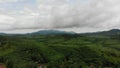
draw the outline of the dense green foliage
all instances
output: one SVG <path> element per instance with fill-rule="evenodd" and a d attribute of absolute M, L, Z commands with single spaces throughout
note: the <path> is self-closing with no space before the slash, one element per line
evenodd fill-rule
<path fill-rule="evenodd" d="M 90 36 L 72 35 L 64 34 L 62 35 L 32 35 L 6 36 L 0 36 L 0 63 L 4 63 L 5 64 L 7 68 L 36 68 L 40 65 L 41 65 L 47 68 L 102 68 L 107 67 L 120 68 L 120 37 L 119 35 L 111 36 L 103 36 L 105 37 L 99 36 Z"/>

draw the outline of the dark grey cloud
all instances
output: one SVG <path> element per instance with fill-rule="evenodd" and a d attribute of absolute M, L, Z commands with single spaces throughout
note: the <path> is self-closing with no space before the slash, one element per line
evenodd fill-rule
<path fill-rule="evenodd" d="M 46 20 L 50 21 L 47 24 L 48 24 L 52 27 L 49 27 L 54 29 L 65 28 L 82 28 L 86 27 L 97 28 L 101 28 L 105 29 L 114 28 L 114 27 L 112 24 L 113 20 L 112 22 L 111 19 L 116 19 L 116 15 L 117 16 L 119 17 L 118 13 L 120 10 L 118 7 L 120 7 L 120 1 L 116 0 L 112 1 L 113 0 L 88 0 L 88 2 L 83 4 L 82 1 L 83 0 L 79 1 L 81 0 L 74 0 L 77 1 L 72 4 L 70 4 L 68 0 L 64 0 L 58 1 L 59 0 L 54 0 L 50 2 L 48 0 L 44 0 L 46 1 L 41 0 L 40 8 L 39 8 L 42 12 L 41 7 L 48 10 L 49 11 L 45 11 L 45 15 L 49 15 L 51 19 L 50 20 L 46 19 Z M 120 25 L 120 24 L 118 24 L 114 23 L 114 25 L 119 25 Z M 60 2 L 60 4 L 56 4 L 58 3 Z M 111 22 L 106 22 L 108 21 L 111 21 Z M 109 23 L 109 25 L 107 24 L 105 23 Z M 41 3 L 43 2 L 44 2 L 45 3 Z M 49 23 L 50 22 L 50 25 Z"/>

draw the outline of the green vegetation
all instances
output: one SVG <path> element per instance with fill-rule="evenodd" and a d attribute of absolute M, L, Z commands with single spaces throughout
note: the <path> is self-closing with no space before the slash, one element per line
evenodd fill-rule
<path fill-rule="evenodd" d="M 119 35 L 111 36 L 103 36 L 105 37 L 99 36 L 85 36 L 73 34 L 73 35 L 66 34 L 60 35 L 24 35 L 6 36 L 0 36 L 0 63 L 1 63 L 5 64 L 7 68 L 36 68 L 39 66 L 44 66 L 44 68 L 100 68 L 109 67 L 116 68 L 120 68 L 120 37 Z"/>

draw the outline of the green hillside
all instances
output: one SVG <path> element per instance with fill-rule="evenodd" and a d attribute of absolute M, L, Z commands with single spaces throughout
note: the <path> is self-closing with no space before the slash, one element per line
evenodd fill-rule
<path fill-rule="evenodd" d="M 109 36 L 105 37 L 92 36 L 84 36 L 73 34 L 63 34 L 59 35 L 22 35 L 4 36 L 0 36 L 0 63 L 1 63 L 5 64 L 7 68 L 36 68 L 39 66 L 44 66 L 44 68 L 100 68 L 109 67 L 116 68 L 120 68 L 120 35 Z"/>

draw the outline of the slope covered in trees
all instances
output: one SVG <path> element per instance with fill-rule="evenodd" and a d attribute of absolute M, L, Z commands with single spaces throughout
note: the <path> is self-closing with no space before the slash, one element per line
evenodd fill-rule
<path fill-rule="evenodd" d="M 75 34 L 66 34 L 54 35 L 50 34 L 52 35 L 24 35 L 2 36 L 1 34 L 0 39 L 0 63 L 4 64 L 7 68 L 36 68 L 39 66 L 43 66 L 49 68 L 100 68 L 109 67 L 116 68 L 120 68 L 120 35 L 116 35 L 103 37 L 95 36 L 86 36 Z"/>

